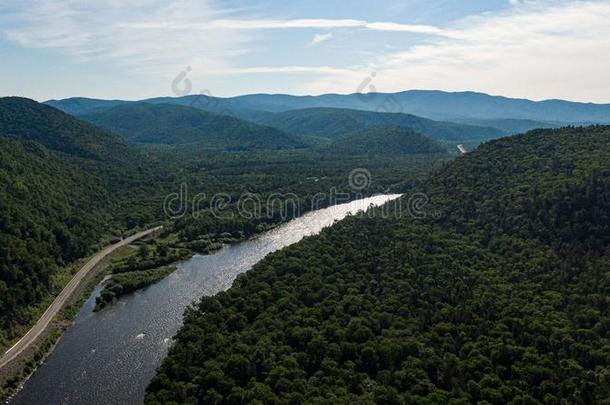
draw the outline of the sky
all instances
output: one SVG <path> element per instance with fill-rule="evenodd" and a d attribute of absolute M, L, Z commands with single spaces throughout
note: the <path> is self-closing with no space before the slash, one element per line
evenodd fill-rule
<path fill-rule="evenodd" d="M 255 1 L 233 0 L 78 0 L 0 0 L 0 95 L 19 95 L 41 101 L 77 96 L 111 99 L 135 99 L 203 93 L 222 97 L 253 93 L 321 94 L 377 91 L 390 92 L 418 89 L 479 92 L 538 100 L 554 98 L 588 102 L 610 103 L 610 1 L 518 0 L 349 0 Z"/>

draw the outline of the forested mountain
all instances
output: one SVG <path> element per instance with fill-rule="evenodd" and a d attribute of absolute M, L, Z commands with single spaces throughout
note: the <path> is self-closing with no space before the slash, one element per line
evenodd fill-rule
<path fill-rule="evenodd" d="M 256 112 L 282 112 L 291 110 L 315 108 L 337 108 L 406 113 L 437 120 L 447 120 L 459 118 L 490 119 L 521 119 L 565 124 L 592 123 L 610 123 L 610 104 L 579 103 L 560 100 L 535 101 L 495 96 L 473 92 L 450 92 L 427 90 L 411 90 L 397 93 L 337 94 L 325 94 L 317 96 L 295 96 L 280 94 L 255 94 L 226 98 L 214 97 L 206 95 L 190 95 L 182 97 L 167 97 L 145 100 L 152 103 L 177 104 L 189 105 L 204 110 L 228 114 L 249 119 L 256 117 Z M 115 105 L 122 101 L 74 98 L 70 99 L 49 101 L 53 106 L 73 114 L 77 114 Z"/>
<path fill-rule="evenodd" d="M 503 119 L 510 118 L 544 121 L 575 122 L 610 122 L 610 104 L 579 103 L 561 100 L 553 100 L 535 101 L 497 96 L 468 91 L 464 92 L 449 92 L 433 90 L 410 90 L 396 93 L 338 94 L 325 94 L 317 96 L 296 96 L 277 94 L 254 94 L 225 99 L 229 106 L 238 105 L 242 108 L 275 112 L 318 107 L 342 108 L 375 111 L 379 111 L 381 107 L 388 111 L 407 113 L 433 119 L 445 120 L 451 118 Z"/>
<path fill-rule="evenodd" d="M 583 103 L 560 100 L 552 100 L 536 101 L 498 96 L 492 96 L 487 94 L 468 91 L 462 92 L 454 92 L 414 90 L 392 94 L 391 96 L 401 107 L 402 111 L 435 119 L 447 119 L 453 117 L 468 117 L 482 119 L 504 119 L 509 118 L 542 121 L 575 122 L 594 122 L 609 123 L 610 117 L 610 104 L 603 104 Z"/>
<path fill-rule="evenodd" d="M 382 127 L 362 131 L 350 136 L 335 141 L 324 150 L 334 153 L 353 155 L 368 155 L 391 156 L 417 154 L 423 154 L 446 153 L 447 149 L 438 142 L 407 128 L 395 127 Z"/>
<path fill-rule="evenodd" d="M 53 152 L 34 142 L 3 138 L 0 133 L 0 332 L 0 345 L 7 332 L 27 319 L 27 306 L 40 301 L 48 292 L 51 287 L 51 278 L 60 266 L 84 256 L 105 231 L 109 231 L 111 200 L 103 179 L 90 172 L 95 165 L 84 165 L 83 159 Z"/>
<path fill-rule="evenodd" d="M 29 306 L 39 302 L 54 288 L 52 278 L 59 268 L 87 254 L 104 235 L 109 235 L 126 225 L 134 226 L 134 221 L 151 217 L 150 197 L 134 179 L 138 177 L 139 163 L 132 163 L 131 158 L 139 162 L 145 155 L 131 148 L 119 137 L 48 106 L 26 99 L 12 97 L 0 99 L 0 346 L 4 346 L 4 339 L 14 333 L 14 328 L 26 322 L 31 315 Z M 133 209 L 132 200 L 138 200 L 138 209 Z"/>
<path fill-rule="evenodd" d="M 574 122 L 610 122 L 610 104 L 582 103 L 558 100 L 535 101 L 497 96 L 468 91 L 464 92 L 449 92 L 433 90 L 410 90 L 396 93 L 383 93 L 325 94 L 317 96 L 296 96 L 281 94 L 253 94 L 227 98 L 210 98 L 202 105 L 213 105 L 219 108 L 231 110 L 255 110 L 273 112 L 322 107 L 327 108 L 340 108 L 377 111 L 381 108 L 387 111 L 408 113 L 433 119 L 463 118 L 494 119 L 512 118 L 545 121 Z"/>
<path fill-rule="evenodd" d="M 259 109 L 255 109 L 244 106 L 238 101 L 231 98 L 221 98 L 199 93 L 198 95 L 189 95 L 181 97 L 158 97 L 144 100 L 144 102 L 151 104 L 165 104 L 180 105 L 195 108 L 200 110 L 207 111 L 218 114 L 230 115 L 234 117 L 251 121 L 267 113 L 267 112 Z"/>
<path fill-rule="evenodd" d="M 455 404 L 475 403 L 496 404 L 602 404 L 610 397 L 610 159 L 610 126 L 537 131 L 492 141 L 446 165 L 413 193 L 373 213 L 354 215 L 317 235 L 270 255 L 236 280 L 230 290 L 204 299 L 186 313 L 185 324 L 148 390 L 145 403 L 266 404 L 313 403 Z"/>
<path fill-rule="evenodd" d="M 174 179 L 172 175 L 159 168 L 167 163 L 161 160 L 162 156 L 154 155 L 147 150 L 131 145 L 119 136 L 46 105 L 27 99 L 14 97 L 0 98 L 0 137 L 38 144 L 49 156 L 78 166 L 76 170 L 78 174 L 87 174 L 82 180 L 82 186 L 86 187 L 95 182 L 101 182 L 117 206 L 113 208 L 116 216 L 120 216 L 131 226 L 143 224 L 159 213 L 160 209 L 156 200 L 164 191 L 164 187 Z M 130 204 L 135 200 L 140 207 L 135 209 Z M 40 180 L 40 185 L 46 186 L 48 182 Z M 31 175 L 42 174 L 35 171 Z M 11 176 L 11 172 L 6 173 Z"/>
<path fill-rule="evenodd" d="M 164 162 L 161 156 L 155 156 L 128 144 L 118 136 L 50 107 L 28 99 L 12 97 L 0 99 L 0 348 L 5 348 L 6 342 L 20 332 L 19 328 L 31 320 L 34 306 L 62 287 L 55 279 L 60 270 L 72 262 L 85 256 L 110 237 L 119 235 L 127 229 L 145 225 L 162 218 L 162 202 L 165 195 L 175 189 L 180 180 L 180 172 Z"/>
<path fill-rule="evenodd" d="M 102 111 L 113 107 L 132 103 L 131 101 L 117 100 L 110 100 L 96 99 L 81 97 L 74 97 L 70 98 L 57 100 L 49 100 L 43 103 L 73 115 L 79 115 Z"/>
<path fill-rule="evenodd" d="M 285 149 L 305 147 L 303 141 L 280 130 L 247 122 L 230 116 L 212 113 L 185 106 L 164 104 L 135 103 L 110 108 L 101 112 L 82 115 L 79 118 L 119 134 L 131 141 L 143 143 L 176 144 L 199 144 L 203 147 L 211 149 L 240 150 L 265 149 Z"/>
<path fill-rule="evenodd" d="M 250 118 L 260 125 L 238 119 L 231 116 L 203 111 L 190 105 L 132 103 L 109 108 L 101 112 L 80 115 L 79 118 L 121 135 L 131 141 L 145 143 L 176 144 L 175 145 L 196 143 L 211 149 L 245 150 L 258 149 L 280 149 L 306 147 L 306 141 L 286 133 L 333 140 L 342 138 L 366 128 L 375 128 L 391 126 L 399 126 L 412 129 L 425 135 L 446 143 L 476 143 L 501 136 L 505 133 L 495 128 L 435 121 L 406 114 L 382 113 L 342 109 L 320 108 L 290 111 L 276 114 L 268 113 L 256 114 Z"/>
<path fill-rule="evenodd" d="M 505 133 L 495 128 L 435 121 L 407 114 L 378 112 L 328 108 L 314 108 L 310 109 L 296 110 L 273 114 L 262 115 L 257 122 L 282 129 L 290 133 L 333 139 L 343 138 L 349 135 L 367 128 L 375 128 L 393 126 L 408 128 L 439 141 L 456 143 L 473 142 L 478 143 L 482 141 L 500 137 Z"/>
<path fill-rule="evenodd" d="M 50 149 L 79 157 L 99 159 L 107 158 L 122 159 L 128 150 L 127 144 L 118 136 L 76 119 L 72 116 L 58 110 L 32 100 L 17 97 L 0 98 L 0 136 L 11 137 L 18 139 L 35 141 Z"/>
<path fill-rule="evenodd" d="M 188 200 L 181 201 L 185 210 L 196 209 L 190 204 L 196 196 L 205 196 L 197 205 L 197 209 L 209 210 L 216 193 L 231 197 L 227 209 L 234 209 L 238 197 L 244 193 L 255 193 L 263 199 L 270 194 L 294 193 L 304 201 L 311 200 L 313 195 L 331 190 L 348 191 L 348 175 L 355 167 L 366 167 L 372 174 L 374 181 L 366 192 L 370 193 L 401 189 L 435 165 L 435 158 L 416 156 L 363 157 L 324 153 L 310 149 L 262 150 L 231 152 L 190 147 L 174 148 L 147 145 L 129 144 L 118 136 L 45 105 L 21 98 L 4 98 L 0 103 L 0 352 L 19 334 L 36 313 L 36 305 L 58 293 L 63 286 L 57 279 L 62 268 L 96 250 L 111 238 L 138 227 L 145 227 L 166 219 L 163 207 L 165 197 L 186 187 Z M 236 235 L 252 235 L 262 222 L 277 223 L 282 217 L 220 219 L 203 213 L 196 218 L 186 215 L 170 227 L 184 243 L 195 243 L 204 235 L 232 232 Z M 303 204 L 303 212 L 313 207 Z"/>

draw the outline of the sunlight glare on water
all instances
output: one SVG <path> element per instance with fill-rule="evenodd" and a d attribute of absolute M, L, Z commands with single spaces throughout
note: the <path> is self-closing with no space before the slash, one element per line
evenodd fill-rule
<path fill-rule="evenodd" d="M 396 198 L 400 195 L 381 195 L 308 213 L 259 236 L 251 240 L 226 247 L 211 255 L 198 255 L 178 265 L 177 270 L 162 281 L 143 290 L 122 298 L 114 305 L 96 313 L 92 312 L 95 305 L 95 298 L 100 292 L 99 284 L 83 305 L 72 326 L 61 339 L 54 351 L 10 403 L 15 405 L 48 404 L 77 404 L 81 405 L 138 404 L 143 398 L 146 387 L 160 364 L 172 342 L 172 338 L 181 326 L 183 312 L 188 305 L 202 296 L 215 294 L 230 287 L 236 276 L 246 271 L 268 254 L 298 241 L 306 236 L 314 234 L 349 214 Z"/>

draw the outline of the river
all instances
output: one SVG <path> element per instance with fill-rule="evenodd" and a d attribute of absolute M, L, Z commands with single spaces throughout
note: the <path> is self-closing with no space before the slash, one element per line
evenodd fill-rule
<path fill-rule="evenodd" d="M 246 271 L 268 254 L 298 241 L 306 236 L 316 234 L 323 228 L 344 217 L 350 212 L 366 209 L 370 204 L 377 205 L 398 197 L 398 195 L 380 195 L 311 212 L 247 241 L 228 246 L 210 255 L 197 255 L 179 264 L 176 271 L 163 280 L 136 293 L 123 297 L 114 305 L 94 314 L 95 299 L 102 287 L 98 285 L 83 305 L 71 326 L 60 340 L 52 353 L 25 384 L 9 404 L 39 405 L 73 404 L 84 405 L 137 404 L 141 402 L 148 384 L 172 343 L 171 339 L 182 325 L 182 315 L 188 305 L 202 296 L 215 294 L 229 288 L 237 275 Z"/>

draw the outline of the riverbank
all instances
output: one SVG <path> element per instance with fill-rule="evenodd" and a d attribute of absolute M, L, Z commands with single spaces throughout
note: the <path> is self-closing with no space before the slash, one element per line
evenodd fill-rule
<path fill-rule="evenodd" d="M 13 345 L 0 358 L 0 400 L 4 400 L 14 394 L 19 388 L 24 380 L 35 371 L 36 367 L 44 360 L 62 334 L 70 325 L 80 306 L 86 297 L 86 293 L 90 293 L 95 285 L 99 283 L 100 278 L 112 259 L 125 252 L 132 242 L 153 233 L 161 227 L 157 227 L 130 236 L 125 239 L 107 247 L 83 261 L 79 269 L 68 281 L 34 325 Z"/>
<path fill-rule="evenodd" d="M 166 227 L 162 233 L 156 238 L 148 240 L 140 240 L 133 245 L 138 248 L 110 268 L 111 277 L 104 282 L 100 294 L 96 299 L 95 312 L 100 311 L 115 304 L 121 297 L 139 291 L 160 281 L 169 275 L 176 269 L 176 265 L 191 258 L 196 255 L 208 255 L 216 252 L 224 247 L 251 240 L 297 217 L 280 217 L 276 219 L 263 217 L 251 219 L 257 226 L 246 226 L 242 223 L 230 221 L 226 222 L 220 219 L 212 227 L 210 223 L 204 228 L 208 232 L 204 234 L 199 234 L 193 239 L 189 238 L 179 230 L 172 228 L 175 224 Z M 331 208 L 325 205 L 319 209 Z"/>
<path fill-rule="evenodd" d="M 39 338 L 36 344 L 29 350 L 25 350 L 13 361 L 0 369 L 0 402 L 6 401 L 18 391 L 27 380 L 45 360 L 51 353 L 63 334 L 70 326 L 80 307 L 87 297 L 102 279 L 112 260 L 125 254 L 131 247 L 126 246 L 100 262 L 85 284 L 77 291 L 73 295 L 70 301 Z"/>
<path fill-rule="evenodd" d="M 234 280 L 268 254 L 298 241 L 305 236 L 316 234 L 323 228 L 345 217 L 346 213 L 368 208 L 371 203 L 377 205 L 397 196 L 378 196 L 335 206 L 331 208 L 313 211 L 244 242 L 229 245 L 212 254 L 195 256 L 178 264 L 178 269 L 159 282 L 142 290 L 119 299 L 116 304 L 94 313 L 95 296 L 91 295 L 83 305 L 73 325 L 64 335 L 50 357 L 27 382 L 10 404 L 53 403 L 99 405 L 111 403 L 132 404 L 140 403 L 147 385 L 171 345 L 171 339 L 182 324 L 185 309 L 205 295 L 212 295 L 230 288 Z"/>
<path fill-rule="evenodd" d="M 94 311 L 100 311 L 115 304 L 117 300 L 124 296 L 141 290 L 160 281 L 175 271 L 177 264 L 187 260 L 198 254 L 203 255 L 213 254 L 224 247 L 250 240 L 288 221 L 285 220 L 257 228 L 251 235 L 245 235 L 242 229 L 235 230 L 219 234 L 213 233 L 204 235 L 195 241 L 181 241 L 177 232 L 171 231 L 154 239 L 137 241 L 134 245 L 136 249 L 113 264 L 109 271 L 111 277 L 105 281 L 100 294 L 96 299 L 96 304 Z"/>
<path fill-rule="evenodd" d="M 23 385 L 52 352 L 67 329 L 71 326 L 78 311 L 97 285 L 99 285 L 106 274 L 117 271 L 117 275 L 123 275 L 134 268 L 146 271 L 151 269 L 158 270 L 161 265 L 172 268 L 155 277 L 151 278 L 137 288 L 118 295 L 116 299 L 147 287 L 165 278 L 175 270 L 177 264 L 198 254 L 211 254 L 228 245 L 247 241 L 288 221 L 284 220 L 258 228 L 252 235 L 244 236 L 241 230 L 234 231 L 235 235 L 229 232 L 208 236 L 208 240 L 185 243 L 178 240 L 177 233 L 170 230 L 163 237 L 159 237 L 160 241 L 168 244 L 169 249 L 180 250 L 184 253 L 176 257 L 168 254 L 168 260 L 152 264 L 147 262 L 147 258 L 141 256 L 136 263 L 127 264 L 125 260 L 135 255 L 133 243 L 128 244 L 103 257 L 87 274 L 83 280 L 69 296 L 61 309 L 41 331 L 30 345 L 9 362 L 0 367 L 0 402 L 6 402 L 19 391 Z M 61 292 L 76 275 L 80 269 L 92 260 L 99 252 L 70 265 L 73 270 L 67 270 L 60 275 L 64 280 L 57 282 Z M 57 296 L 41 305 L 40 314 L 37 318 L 41 318 Z M 104 302 L 101 306 L 96 306 L 95 310 L 100 310 L 112 302 Z M 138 237 L 131 241 L 143 244 L 148 243 Z M 18 340 L 10 346 L 9 351 L 22 340 Z M 33 323 L 29 327 L 28 332 L 37 324 Z M 128 239 L 134 238 L 132 234 Z"/>

